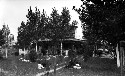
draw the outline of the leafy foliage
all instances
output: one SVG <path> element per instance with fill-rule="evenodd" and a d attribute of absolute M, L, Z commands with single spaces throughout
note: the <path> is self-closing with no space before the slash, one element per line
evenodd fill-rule
<path fill-rule="evenodd" d="M 94 44 L 98 42 L 100 43 L 103 39 L 103 41 L 109 41 L 107 42 L 113 44 L 111 45 L 116 45 L 120 40 L 124 40 L 125 33 L 124 26 L 125 13 L 125 9 L 123 7 L 125 6 L 125 2 L 121 0 L 122 1 L 110 0 L 97 0 L 99 1 L 95 0 L 83 0 L 83 5 L 78 9 L 74 8 L 79 14 L 80 16 L 79 17 L 81 21 L 84 24 L 82 25 L 84 30 L 83 33 L 85 37 L 90 43 L 94 43 Z"/>
<path fill-rule="evenodd" d="M 73 36 L 72 32 L 76 27 L 77 21 L 74 20 L 72 23 L 73 24 L 70 24 L 70 20 L 71 20 L 70 16 L 70 12 L 69 12 L 68 8 L 64 7 L 62 11 L 60 16 L 60 14 L 58 14 L 58 9 L 57 11 L 54 7 L 51 14 L 50 13 L 50 17 L 46 15 L 45 10 L 44 12 L 44 8 L 41 14 L 38 8 L 37 10 L 37 6 L 35 12 L 32 11 L 31 6 L 29 10 L 28 8 L 28 14 L 26 15 L 27 19 L 26 25 L 22 20 L 21 26 L 18 29 L 18 44 L 23 47 L 27 47 L 27 49 L 29 45 L 34 42 L 37 43 L 38 40 L 41 39 L 46 39 L 44 38 L 52 39 L 53 42 L 55 42 L 61 39 L 72 38 L 73 38 Z"/>
<path fill-rule="evenodd" d="M 6 26 L 7 25 L 3 25 L 2 30 L 0 30 L 0 46 L 1 46 L 7 42 L 8 42 L 8 37 L 10 33 L 10 31 L 8 25 Z"/>
<path fill-rule="evenodd" d="M 26 24 L 22 21 L 21 25 L 18 29 L 18 38 L 17 36 L 18 42 L 18 46 L 19 44 L 21 48 L 25 47 L 29 47 L 27 46 L 29 45 L 31 40 L 30 37 L 29 30 L 28 32 Z"/>
<path fill-rule="evenodd" d="M 32 62 L 36 62 L 37 57 L 38 57 L 36 52 L 33 50 L 31 52 L 30 50 L 29 57 L 30 61 Z"/>
<path fill-rule="evenodd" d="M 2 30 L 0 30 L 0 45 L 1 47 L 4 43 L 5 45 L 5 42 Z"/>
<path fill-rule="evenodd" d="M 49 23 L 48 26 L 47 25 L 49 31 L 48 32 L 49 35 L 46 36 L 49 36 L 48 38 L 55 40 L 56 39 L 56 40 L 59 40 L 60 39 L 72 38 L 72 34 L 71 34 L 71 31 L 73 30 L 73 27 L 75 27 L 75 26 L 77 23 L 74 21 L 73 24 L 70 24 L 70 20 L 72 19 L 70 18 L 70 13 L 69 13 L 69 10 L 65 7 L 65 8 L 63 8 L 63 10 L 62 10 L 61 15 L 58 14 L 57 10 L 54 7 L 52 12 L 50 18 L 49 18 Z M 74 22 L 76 23 L 75 25 Z"/>

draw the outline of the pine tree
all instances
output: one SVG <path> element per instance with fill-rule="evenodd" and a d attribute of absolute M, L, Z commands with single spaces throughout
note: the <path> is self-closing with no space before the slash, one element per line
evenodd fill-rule
<path fill-rule="evenodd" d="M 0 46 L 4 45 L 5 43 L 5 42 L 2 30 L 0 30 Z"/>

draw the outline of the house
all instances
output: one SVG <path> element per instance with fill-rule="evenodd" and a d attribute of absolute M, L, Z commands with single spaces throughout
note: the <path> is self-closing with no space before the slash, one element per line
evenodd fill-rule
<path fill-rule="evenodd" d="M 62 42 L 58 41 L 57 45 L 55 46 L 54 47 L 51 39 L 47 39 L 38 41 L 37 46 L 37 50 L 38 48 L 37 52 L 44 54 L 42 55 L 49 54 L 53 54 L 64 55 L 68 55 L 69 48 L 70 49 L 71 49 L 78 52 L 82 50 L 83 50 L 85 43 L 86 40 L 81 40 L 77 39 L 73 38 L 75 39 L 63 39 Z M 35 44 L 31 45 L 35 47 Z M 56 48 L 56 52 L 55 50 Z"/>
<path fill-rule="evenodd" d="M 45 54 L 59 54 L 63 55 L 61 54 L 66 53 L 67 55 L 67 51 L 70 49 L 74 49 L 79 47 L 77 46 L 82 44 L 80 43 L 84 43 L 84 40 L 75 39 L 75 31 L 77 27 L 78 26 L 72 26 L 72 28 L 70 29 L 72 29 L 69 35 L 72 35 L 66 38 L 68 39 L 62 39 L 58 40 L 57 44 L 55 45 L 57 46 L 53 46 L 52 39 L 46 39 L 48 38 L 43 39 L 39 39 L 37 43 L 33 43 L 32 45 L 35 49 L 36 46 L 36 52 L 39 52 Z M 72 46 L 75 45 L 75 48 Z M 55 51 L 56 48 L 57 51 Z"/>

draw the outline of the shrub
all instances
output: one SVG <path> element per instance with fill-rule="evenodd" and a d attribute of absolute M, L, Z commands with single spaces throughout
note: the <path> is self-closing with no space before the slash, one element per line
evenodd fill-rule
<path fill-rule="evenodd" d="M 57 63 L 62 63 L 64 58 L 63 56 L 58 56 L 57 59 Z"/>
<path fill-rule="evenodd" d="M 15 52 L 15 56 L 19 56 L 19 52 Z"/>
<path fill-rule="evenodd" d="M 3 56 L 1 52 L 0 53 L 0 59 L 3 59 Z"/>
<path fill-rule="evenodd" d="M 30 50 L 29 57 L 30 61 L 32 62 L 36 62 L 37 58 L 38 57 L 36 52 L 33 50 L 31 52 Z"/>
<path fill-rule="evenodd" d="M 24 57 L 26 60 L 30 60 L 29 55 L 30 54 L 26 54 Z"/>

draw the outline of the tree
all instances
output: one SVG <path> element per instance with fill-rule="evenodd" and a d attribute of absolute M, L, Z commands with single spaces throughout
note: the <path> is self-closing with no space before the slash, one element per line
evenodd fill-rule
<path fill-rule="evenodd" d="M 5 45 L 5 42 L 2 30 L 0 30 L 0 45 L 1 47 L 4 43 Z"/>
<path fill-rule="evenodd" d="M 26 15 L 27 19 L 26 26 L 27 26 L 26 30 L 27 30 L 30 37 L 31 41 L 36 41 L 38 37 L 37 36 L 36 31 L 37 33 L 37 28 L 40 18 L 39 20 L 38 13 L 39 15 L 41 14 L 37 11 L 37 7 L 35 12 L 32 12 L 31 6 L 29 10 L 28 8 L 28 15 Z"/>
<path fill-rule="evenodd" d="M 35 12 L 32 12 L 31 6 L 29 10 L 28 8 L 28 14 L 26 15 L 27 19 L 26 25 L 22 20 L 21 26 L 18 28 L 18 42 L 20 46 L 27 48 L 31 45 L 30 44 L 35 42 L 37 44 L 38 39 L 40 38 L 42 34 L 40 33 L 42 33 L 41 29 L 42 31 L 42 26 L 43 26 L 41 21 L 42 21 L 41 17 L 42 19 L 42 15 L 40 15 L 40 12 L 38 8 L 37 10 L 37 6 Z"/>
<path fill-rule="evenodd" d="M 47 16 L 45 10 L 44 12 L 44 8 L 40 17 L 40 23 L 39 23 L 37 31 L 39 32 L 37 32 L 38 34 L 39 39 L 45 39 L 46 31 L 46 26 L 48 25 L 49 21 L 49 17 Z"/>
<path fill-rule="evenodd" d="M 20 27 L 18 29 L 18 40 L 20 44 L 20 45 L 24 46 L 24 45 L 21 44 L 24 43 L 25 43 L 25 47 L 26 46 L 28 46 L 31 44 L 29 43 L 34 43 L 35 41 L 37 47 L 37 43 L 39 39 L 46 39 L 44 38 L 52 39 L 52 43 L 53 42 L 57 43 L 57 41 L 68 38 L 73 38 L 73 34 L 71 33 L 73 29 L 77 26 L 75 26 L 77 23 L 78 22 L 74 20 L 71 25 L 70 23 L 70 19 L 71 21 L 70 14 L 68 8 L 65 7 L 65 9 L 64 7 L 62 11 L 60 16 L 60 13 L 59 15 L 56 9 L 54 7 L 52 12 L 50 16 L 50 17 L 46 15 L 45 10 L 44 12 L 44 8 L 41 14 L 38 8 L 37 10 L 37 6 L 35 12 L 32 11 L 31 6 L 29 10 L 28 8 L 28 14 L 26 15 L 27 19 L 26 25 L 24 22 L 22 22 Z"/>
<path fill-rule="evenodd" d="M 49 33 L 47 33 L 51 35 L 49 35 L 50 37 L 50 38 L 54 40 L 55 39 L 56 40 L 63 39 L 72 38 L 73 37 L 71 32 L 73 31 L 77 24 L 77 21 L 74 20 L 71 25 L 70 23 L 70 19 L 71 21 L 70 14 L 69 10 L 65 7 L 65 9 L 64 7 L 61 13 L 61 15 L 59 15 L 57 11 L 59 11 L 54 8 L 53 9 L 53 10 L 49 19 L 49 23 L 47 27 L 48 27 Z"/>
<path fill-rule="evenodd" d="M 58 37 L 60 32 L 59 33 L 60 27 L 59 29 L 60 21 L 60 15 L 58 14 L 56 9 L 54 8 L 51 14 L 51 17 L 49 17 L 49 23 L 48 23 L 46 27 L 45 25 L 46 33 L 46 38 L 54 40 L 58 38 L 60 37 Z M 55 28 L 56 28 L 56 29 L 55 30 Z M 58 28 L 58 29 L 57 30 L 57 28 Z M 58 32 L 58 33 L 57 34 L 57 32 Z"/>
<path fill-rule="evenodd" d="M 83 0 L 83 4 L 80 9 L 75 9 L 79 14 L 80 16 L 79 17 L 81 21 L 84 24 L 82 25 L 84 30 L 83 33 L 85 37 L 89 42 L 90 43 L 94 43 L 94 44 L 98 42 L 100 43 L 103 39 L 103 41 L 108 41 L 108 43 L 111 43 L 114 47 L 119 41 L 124 39 L 124 21 L 123 23 L 125 15 L 124 11 L 125 9 L 121 7 L 125 6 L 125 2 L 121 0 L 122 1 L 110 0 L 111 1 L 107 0 L 103 0 L 105 1 L 100 0 L 96 1 L 96 0 L 87 0 L 85 1 Z M 85 5 L 86 7 L 83 6 Z M 89 2 L 91 1 L 91 3 Z"/>
<path fill-rule="evenodd" d="M 5 25 L 4 24 L 2 30 L 5 42 L 5 46 L 6 54 L 6 59 L 8 56 L 8 49 L 7 51 L 8 47 L 8 37 L 10 33 L 10 31 L 8 25 L 7 26 Z"/>
<path fill-rule="evenodd" d="M 63 39 L 74 38 L 72 32 L 73 30 L 74 32 L 74 28 L 76 28 L 77 21 L 74 20 L 72 23 L 73 24 L 70 24 L 71 16 L 70 18 L 70 13 L 68 9 L 69 8 L 64 7 L 61 13 L 61 14 L 62 15 L 58 14 L 58 10 L 55 9 L 57 8 L 53 8 L 53 10 L 49 18 L 49 22 L 47 26 L 46 27 L 46 38 L 52 39 L 52 42 L 55 42 L 53 43 L 54 45 L 58 44 L 59 45 L 58 43 L 62 42 Z"/>
<path fill-rule="evenodd" d="M 63 28 L 63 29 L 60 30 L 62 31 L 61 34 L 63 37 L 64 35 L 63 39 L 74 38 L 73 32 L 73 30 L 74 32 L 77 27 L 75 26 L 79 23 L 75 20 L 73 20 L 73 21 L 70 25 L 71 18 L 70 13 L 68 9 L 69 8 L 64 7 L 61 13 L 61 19 L 62 23 L 61 24 Z"/>
<path fill-rule="evenodd" d="M 27 28 L 26 30 L 27 26 L 26 25 L 22 20 L 21 25 L 22 26 L 18 27 L 18 33 L 17 40 L 18 38 L 18 43 L 17 43 L 20 47 L 21 48 L 23 49 L 24 47 L 24 49 L 28 47 L 30 44 L 30 38 Z"/>
<path fill-rule="evenodd" d="M 4 39 L 8 45 L 7 41 L 8 43 L 8 37 L 10 33 L 10 31 L 8 25 L 3 25 L 2 31 L 3 33 Z"/>
<path fill-rule="evenodd" d="M 31 7 L 30 8 L 28 11 L 28 15 L 26 17 L 28 18 L 28 22 L 27 23 L 29 29 L 30 27 L 29 31 L 31 39 L 31 42 L 35 42 L 36 44 L 36 52 L 37 50 L 37 41 L 39 40 L 39 36 L 38 35 L 40 30 L 38 30 L 38 29 L 40 25 L 40 12 L 38 8 L 37 10 L 37 6 L 35 12 L 32 12 Z"/>
<path fill-rule="evenodd" d="M 93 48 L 93 52 L 96 50 L 97 50 L 97 45 L 103 43 L 104 46 L 105 42 L 107 42 L 109 46 L 110 45 L 114 47 L 116 47 L 117 43 L 120 43 L 118 42 L 125 39 L 124 21 L 125 15 L 124 11 L 125 9 L 121 7 L 124 7 L 125 5 L 125 1 L 121 0 L 120 1 L 114 0 L 82 0 L 83 3 L 80 8 L 75 8 L 75 5 L 73 8 L 79 15 L 79 19 L 81 20 L 83 29 L 83 34 L 84 36 L 87 40 L 89 46 L 91 46 L 92 45 L 95 49 L 95 50 Z M 103 50 L 105 50 L 105 47 L 103 47 Z M 87 52 L 91 52 L 89 49 Z M 90 53 L 89 53 L 88 54 L 92 54 Z M 113 49 L 112 51 L 114 51 Z M 86 54 L 88 53 L 84 53 Z"/>

